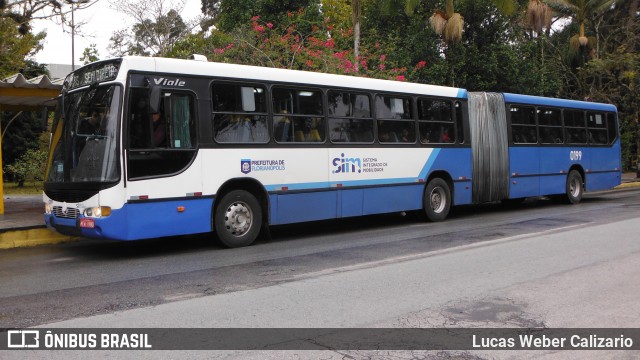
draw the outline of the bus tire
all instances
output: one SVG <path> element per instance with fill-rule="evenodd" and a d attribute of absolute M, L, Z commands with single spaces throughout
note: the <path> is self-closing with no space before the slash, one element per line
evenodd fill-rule
<path fill-rule="evenodd" d="M 570 204 L 577 204 L 580 202 L 583 195 L 583 180 L 581 174 L 576 170 L 571 170 L 567 177 L 566 184 L 566 188 L 565 201 Z"/>
<path fill-rule="evenodd" d="M 254 195 L 244 190 L 234 190 L 223 196 L 216 208 L 214 219 L 215 232 L 222 243 L 227 247 L 231 248 L 247 246 L 253 243 L 258 236 L 262 225 L 262 216 L 260 204 Z"/>
<path fill-rule="evenodd" d="M 423 201 L 424 211 L 429 221 L 436 222 L 446 219 L 450 210 L 452 204 L 451 191 L 447 182 L 440 178 L 436 178 L 429 181 L 425 190 Z"/>

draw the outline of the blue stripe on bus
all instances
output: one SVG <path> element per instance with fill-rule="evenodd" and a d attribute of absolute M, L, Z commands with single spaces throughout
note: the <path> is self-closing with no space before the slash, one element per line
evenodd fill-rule
<path fill-rule="evenodd" d="M 420 172 L 418 178 L 421 179 L 425 179 L 426 181 L 427 176 L 432 168 L 441 150 L 440 148 L 436 148 L 435 150 L 434 148 L 423 168 Z"/>
<path fill-rule="evenodd" d="M 458 89 L 458 93 L 457 97 L 460 98 L 464 99 L 468 99 L 468 91 L 465 89 Z"/>
<path fill-rule="evenodd" d="M 536 105 L 560 107 L 573 108 L 588 110 L 615 112 L 617 111 L 615 106 L 610 104 L 598 103 L 582 101 L 570 100 L 533 96 L 516 94 L 504 93 L 503 95 L 506 103 L 514 103 Z"/>

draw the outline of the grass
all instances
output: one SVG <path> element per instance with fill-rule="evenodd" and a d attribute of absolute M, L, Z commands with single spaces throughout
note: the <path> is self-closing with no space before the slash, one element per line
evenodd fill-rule
<path fill-rule="evenodd" d="M 43 184 L 40 180 L 35 182 L 25 182 L 23 187 L 18 187 L 18 183 L 14 182 L 5 182 L 3 185 L 4 195 L 37 195 L 42 194 L 43 188 Z"/>

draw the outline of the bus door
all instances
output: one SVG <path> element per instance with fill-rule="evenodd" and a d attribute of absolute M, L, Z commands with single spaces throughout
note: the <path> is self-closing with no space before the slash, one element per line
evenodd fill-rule
<path fill-rule="evenodd" d="M 194 95 L 187 93 L 162 91 L 159 103 L 156 109 L 149 106 L 148 89 L 131 89 L 129 112 L 126 116 L 127 126 L 128 143 L 127 162 L 127 174 L 129 179 L 146 178 L 164 176 L 180 172 L 190 164 L 196 154 L 195 107 Z"/>

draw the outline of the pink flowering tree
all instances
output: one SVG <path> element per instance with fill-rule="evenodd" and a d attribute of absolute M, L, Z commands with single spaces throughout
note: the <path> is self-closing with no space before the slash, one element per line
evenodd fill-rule
<path fill-rule="evenodd" d="M 309 21 L 303 8 L 296 12 L 288 12 L 285 23 L 275 23 L 257 15 L 252 17 L 249 24 L 242 27 L 232 35 L 232 40 L 227 44 L 213 48 L 208 55 L 211 61 L 234 63 L 290 69 L 362 76 L 403 81 L 410 80 L 413 74 L 421 70 L 427 65 L 425 61 L 421 61 L 412 68 L 400 67 L 388 60 L 385 49 L 378 43 L 369 44 L 364 41 L 360 49 L 360 55 L 356 58 L 353 52 L 353 29 L 334 29 L 330 17 L 319 21 Z"/>

